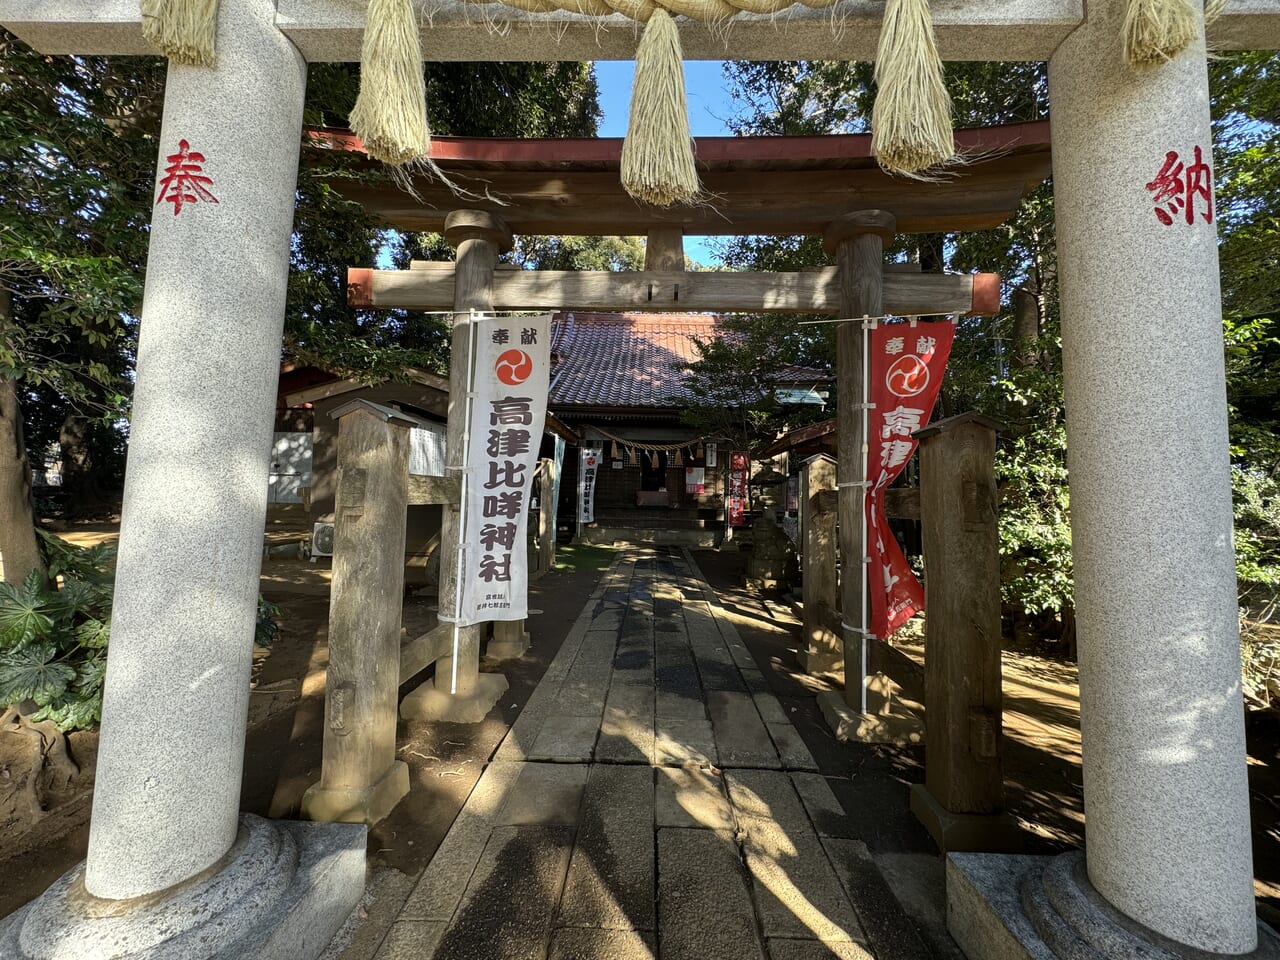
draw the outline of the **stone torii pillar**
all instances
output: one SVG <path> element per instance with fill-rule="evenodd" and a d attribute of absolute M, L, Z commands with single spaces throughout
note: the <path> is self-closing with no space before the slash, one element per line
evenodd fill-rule
<path fill-rule="evenodd" d="M 953 857 L 948 869 L 949 925 L 970 958 L 1042 955 L 1045 944 L 1057 956 L 1133 957 L 1280 954 L 1274 933 L 1260 946 L 1253 891 L 1216 228 L 1212 220 L 1212 146 L 1203 30 L 1185 53 L 1146 72 L 1127 68 L 1121 50 L 1124 0 L 1089 0 L 1087 20 L 1054 52 L 1049 65 L 1080 680 L 1087 852 L 1025 861 Z M 1010 921 L 1009 894 L 1018 888 L 1026 917 Z M 1006 922 L 998 945 L 991 913 Z"/>
<path fill-rule="evenodd" d="M 0 931 L 0 956 L 30 958 L 168 956 L 314 957 L 330 938 L 363 892 L 364 826 L 278 823 L 239 815 L 251 661 L 306 74 L 302 56 L 274 26 L 275 4 L 269 0 L 222 0 L 217 33 L 218 67 L 169 66 L 143 306 L 99 753 L 86 865 L 67 874 Z"/>
<path fill-rule="evenodd" d="M 463 211 L 452 211 L 446 219 L 444 238 L 457 249 L 455 268 L 455 313 L 451 345 L 449 402 L 446 442 L 447 471 L 460 477 L 464 435 L 469 428 L 466 419 L 472 329 L 469 310 L 493 311 L 493 276 L 499 254 L 512 249 L 512 232 L 500 218 L 484 211 Z M 502 674 L 480 674 L 479 663 L 482 625 L 476 624 L 459 630 L 456 694 L 451 692 L 454 668 L 452 654 L 436 661 L 434 686 L 423 685 L 403 698 L 400 714 L 407 719 L 472 723 L 481 721 L 509 685 Z M 444 507 L 440 551 L 439 614 L 443 623 L 452 616 L 458 595 L 457 562 L 460 538 L 460 504 L 454 503 Z"/>

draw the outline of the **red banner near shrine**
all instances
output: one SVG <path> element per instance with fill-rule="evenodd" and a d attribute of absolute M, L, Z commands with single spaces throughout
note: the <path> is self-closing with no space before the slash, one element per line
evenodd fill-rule
<path fill-rule="evenodd" d="M 924 593 L 890 529 L 883 509 L 884 491 L 901 472 L 919 444 L 910 434 L 928 424 L 940 388 L 956 329 L 953 322 L 920 323 L 913 321 L 889 324 L 881 323 L 868 331 L 869 367 L 869 400 L 866 516 L 869 564 L 870 634 L 881 639 L 887 638 L 924 606 Z"/>
<path fill-rule="evenodd" d="M 732 452 L 730 458 L 727 501 L 728 520 L 730 527 L 739 527 L 745 523 L 747 506 L 747 482 L 750 470 L 750 458 L 746 452 Z"/>

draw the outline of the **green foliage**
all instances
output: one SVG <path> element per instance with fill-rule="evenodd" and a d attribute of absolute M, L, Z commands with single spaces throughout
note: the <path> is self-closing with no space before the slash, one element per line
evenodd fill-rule
<path fill-rule="evenodd" d="M 279 606 L 267 600 L 260 595 L 258 601 L 254 640 L 255 644 L 261 647 L 269 647 L 279 638 L 279 628 L 278 621 L 281 615 Z"/>
<path fill-rule="evenodd" d="M 38 708 L 31 718 L 36 721 L 51 719 L 64 731 L 89 728 L 100 719 L 102 684 L 106 662 L 105 650 L 110 627 L 111 582 L 105 566 L 112 558 L 108 548 L 80 549 L 43 533 L 41 545 L 52 570 L 59 570 L 62 586 L 53 577 L 47 587 L 34 572 L 20 588 L 8 583 L 0 584 L 0 707 L 32 700 Z"/>
<path fill-rule="evenodd" d="M 1280 600 L 1280 485 L 1275 478 L 1238 466 L 1232 466 L 1232 481 L 1235 522 L 1235 543 L 1238 577 L 1243 604 L 1257 611 L 1270 611 Z"/>
<path fill-rule="evenodd" d="M 137 315 L 140 305 L 165 68 L 162 58 L 49 57 L 41 55 L 0 29 L 0 287 L 12 295 L 11 316 L 0 315 L 0 377 L 14 379 L 26 418 L 28 448 L 43 453 L 69 417 L 94 422 L 86 431 L 94 446 L 93 461 L 109 481 L 118 477 L 123 453 L 116 424 L 127 408 Z"/>
<path fill-rule="evenodd" d="M 779 401 L 776 390 L 787 385 L 779 379 L 784 370 L 804 356 L 805 328 L 796 326 L 793 318 L 760 314 L 722 318 L 719 335 L 709 340 L 693 339 L 698 358 L 681 366 L 685 385 L 694 397 L 680 417 L 700 435 L 726 438 L 734 449 L 755 452 L 772 442 L 782 431 L 832 415 L 816 405 L 799 407 Z"/>
<path fill-rule="evenodd" d="M 100 719 L 111 615 L 113 550 L 110 546 L 78 547 L 41 530 L 40 543 L 51 576 L 46 586 L 34 572 L 21 586 L 0 582 L 0 708 L 30 700 L 39 708 L 30 718 L 37 722 L 51 718 L 63 732 L 93 727 Z M 254 643 L 268 647 L 278 636 L 279 607 L 259 597 Z"/>
<path fill-rule="evenodd" d="M 349 306 L 346 299 L 346 268 L 392 264 L 405 269 L 411 259 L 451 260 L 455 254 L 439 235 L 389 231 L 341 193 L 344 182 L 392 185 L 391 173 L 342 152 L 309 148 L 300 171 L 285 334 L 285 353 L 296 361 L 368 383 L 404 379 L 412 369 L 446 371 L 450 342 L 449 325 L 444 317 L 409 310 L 362 309 Z M 593 66 L 587 63 L 427 63 L 426 67 L 428 119 L 434 136 L 567 137 L 594 135 L 600 114 Z M 614 238 L 521 238 L 514 257 L 544 269 L 631 269 L 637 262 L 637 241 Z M 313 64 L 309 72 L 305 121 L 308 125 L 344 127 L 358 92 L 359 72 L 355 64 Z"/>
<path fill-rule="evenodd" d="M 1065 450 L 1065 433 L 1061 425 L 1052 425 L 1018 436 L 1006 438 L 998 450 L 996 464 L 997 483 L 1000 490 L 1000 542 L 1002 573 L 1002 597 L 1008 606 L 1029 616 L 1060 612 L 1072 602 L 1070 510 L 1065 462 L 1057 452 Z"/>

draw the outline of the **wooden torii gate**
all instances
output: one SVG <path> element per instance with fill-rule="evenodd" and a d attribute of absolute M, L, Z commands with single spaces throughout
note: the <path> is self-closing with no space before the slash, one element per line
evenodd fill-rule
<path fill-rule="evenodd" d="M 1059 257 L 1087 818 L 1087 858 L 948 860 L 949 927 L 970 958 L 1248 955 L 1261 943 L 1253 894 L 1214 208 L 1188 182 L 1184 216 L 1158 218 L 1148 187 L 1168 158 L 1212 157 L 1203 20 L 1192 2 L 1193 42 L 1165 64 L 1137 73 L 1121 55 L 1127 0 L 950 0 L 931 11 L 944 60 L 1047 60 Z M 159 947 L 184 956 L 315 957 L 363 891 L 363 826 L 275 823 L 238 815 L 250 655 L 308 61 L 358 60 L 366 5 L 360 0 L 220 0 L 215 67 L 169 66 L 157 178 L 198 156 L 216 203 L 157 204 L 150 238 L 100 749 L 87 861 L 0 929 L 0 954 L 19 957 L 136 955 Z M 421 6 L 422 55 L 433 60 L 578 60 L 634 57 L 638 33 L 629 19 L 500 9 L 505 29 L 469 0 L 435 0 Z M 727 33 L 720 24 L 679 23 L 686 58 L 871 59 L 883 7 L 874 0 L 838 0 L 833 8 L 796 7 L 777 15 L 738 15 Z M 137 0 L 0 0 L 0 24 L 45 54 L 147 55 Z M 824 227 L 840 270 L 836 313 L 879 314 L 893 302 L 881 255 L 884 235 L 913 228 L 867 199 L 837 209 L 862 213 Z M 487 217 L 461 233 L 455 307 L 495 306 L 492 264 L 504 230 Z M 1280 48 L 1280 0 L 1228 0 L 1212 34 L 1219 49 Z"/>
<path fill-rule="evenodd" d="M 536 141 L 446 138 L 437 142 L 437 164 L 460 187 L 483 177 L 487 199 L 460 198 L 439 178 L 419 177 L 411 195 L 395 186 L 379 187 L 344 178 L 333 185 L 389 225 L 404 230 L 433 230 L 485 249 L 484 269 L 460 263 L 414 261 L 407 270 L 348 269 L 348 299 L 351 306 L 446 311 L 472 306 L 487 310 L 674 311 L 828 313 L 840 317 L 992 314 L 1000 309 L 999 278 L 993 274 L 923 274 L 918 264 L 884 262 L 882 246 L 896 234 L 994 228 L 1049 174 L 1048 124 L 1041 122 L 959 131 L 956 140 L 980 159 L 953 178 L 921 183 L 888 176 L 875 164 L 867 135 L 815 137 L 699 138 L 695 146 L 710 199 L 707 205 L 661 209 L 638 204 L 624 194 L 618 176 L 622 142 L 608 139 Z M 863 456 L 862 418 L 856 413 L 863 377 L 860 323 L 840 325 L 837 362 L 840 476 L 839 495 L 843 611 L 860 611 L 867 586 L 858 543 L 863 497 L 858 466 Z M 725 235 L 780 233 L 820 235 L 837 264 L 809 272 L 692 272 L 684 270 L 683 235 L 695 232 Z M 646 235 L 646 269 L 637 272 L 494 270 L 497 256 L 519 234 Z M 826 706 L 840 732 L 880 729 L 855 719 L 865 708 L 865 640 L 844 616 L 845 690 Z M 465 645 L 459 667 L 460 692 L 481 679 L 478 634 Z M 432 720 L 450 704 L 437 692 L 429 698 L 406 699 L 402 713 Z M 327 131 L 311 134 L 310 143 L 327 149 L 360 150 L 359 142 L 347 134 Z M 447 512 L 441 547 L 445 557 L 457 549 L 456 521 Z M 452 356 L 468 356 L 467 324 L 456 324 Z M 441 577 L 441 603 L 447 604 L 455 591 L 453 565 Z M 451 369 L 451 391 L 464 391 L 465 371 Z M 462 430 L 451 411 L 450 436 Z"/>

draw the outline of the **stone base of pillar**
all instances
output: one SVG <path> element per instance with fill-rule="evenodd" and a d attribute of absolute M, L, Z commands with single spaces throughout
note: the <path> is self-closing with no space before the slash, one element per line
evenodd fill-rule
<path fill-rule="evenodd" d="M 312 785 L 304 794 L 301 805 L 302 816 L 307 820 L 325 822 L 362 823 L 372 826 L 384 819 L 409 792 L 409 778 L 408 767 L 404 762 L 394 761 L 385 774 L 376 782 L 362 789 L 325 788 L 322 782 Z"/>
<path fill-rule="evenodd" d="M 493 673 L 481 673 L 476 677 L 475 686 L 468 694 L 450 695 L 446 689 L 437 689 L 432 685 L 424 684 L 405 696 L 401 703 L 400 714 L 403 719 L 463 723 L 480 723 L 509 687 L 505 675 Z"/>
<path fill-rule="evenodd" d="M 0 956 L 22 960 L 201 960 L 235 956 L 255 960 L 314 960 L 325 948 L 364 894 L 366 826 L 354 824 L 319 824 L 269 820 L 245 814 L 236 843 L 216 866 L 162 893 L 130 900 L 102 900 L 85 892 L 83 863 L 65 874 L 40 897 L 0 923 Z"/>
<path fill-rule="evenodd" d="M 808 675 L 812 676 L 829 678 L 842 685 L 844 681 L 844 658 L 842 652 L 814 647 L 798 651 L 797 657 L 799 664 Z"/>
<path fill-rule="evenodd" d="M 893 699 L 877 704 L 872 696 L 868 698 L 869 713 L 863 714 L 846 704 L 840 691 L 821 692 L 817 698 L 820 709 L 836 739 L 842 742 L 887 743 L 901 745 L 924 743 L 924 722 L 921 714 L 907 707 L 904 701 Z"/>
<path fill-rule="evenodd" d="M 1083 852 L 1075 851 L 1055 857 L 965 853 L 948 855 L 946 864 L 947 928 L 969 960 L 1106 960 L 1141 957 L 1145 960 L 1228 960 L 1228 955 L 1202 951 L 1170 941 L 1118 912 L 1094 889 L 1085 872 Z M 1280 960 L 1280 936 L 1259 922 L 1259 946 L 1251 953 L 1230 955 L 1230 960 Z"/>
<path fill-rule="evenodd" d="M 485 652 L 487 657 L 498 660 L 518 659 L 526 653 L 531 645 L 530 634 L 524 630 L 525 621 L 495 621 L 493 625 L 493 638 L 488 642 Z"/>
<path fill-rule="evenodd" d="M 911 787 L 911 810 L 928 832 L 943 853 L 962 852 L 985 852 L 1018 853 L 1023 849 L 1022 836 L 1013 818 L 1006 813 L 990 814 L 956 813 L 945 808 L 923 784 L 917 783 Z"/>

